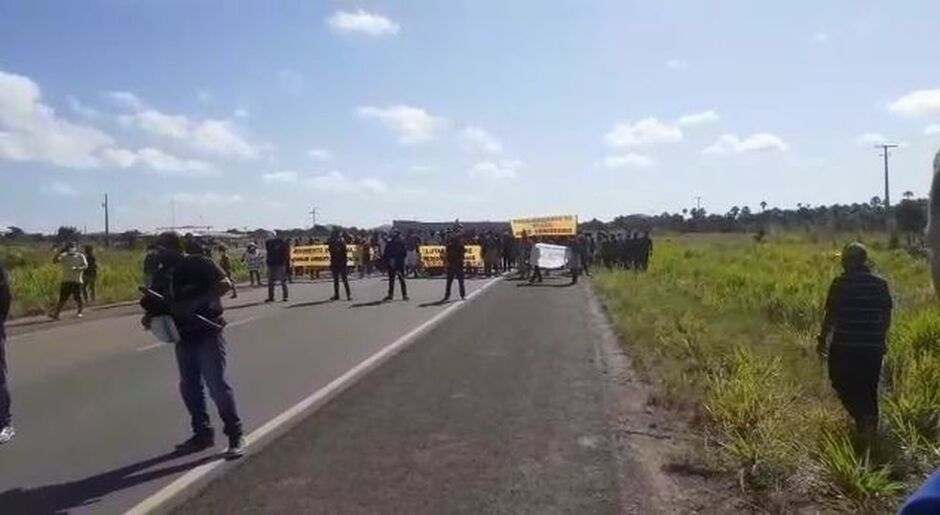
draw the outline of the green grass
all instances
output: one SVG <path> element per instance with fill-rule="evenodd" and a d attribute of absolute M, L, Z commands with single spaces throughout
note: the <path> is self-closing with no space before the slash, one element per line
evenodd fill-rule
<path fill-rule="evenodd" d="M 813 352 L 828 285 L 839 271 L 838 251 L 850 238 L 788 235 L 759 245 L 745 236 L 684 236 L 658 240 L 653 263 L 648 273 L 617 272 L 596 274 L 594 283 L 607 304 L 614 321 L 639 368 L 658 387 L 655 402 L 692 413 L 695 427 L 720 463 L 738 474 L 743 485 L 756 491 L 784 490 L 825 503 L 833 499 L 862 511 L 890 511 L 900 495 L 920 482 L 926 473 L 940 465 L 940 315 L 935 303 L 926 263 L 901 251 L 891 251 L 874 242 L 869 245 L 876 270 L 890 281 L 896 306 L 883 373 L 882 430 L 874 442 L 854 442 L 850 424 L 829 386 L 824 364 Z"/>
<path fill-rule="evenodd" d="M 52 263 L 53 253 L 48 246 L 24 245 L 12 246 L 2 245 L 0 249 L 0 260 L 10 275 L 14 299 L 11 317 L 45 314 L 50 311 L 57 302 L 60 278 L 60 267 Z M 142 267 L 144 250 L 116 250 L 96 248 L 99 267 L 96 305 L 138 299 L 139 295 L 137 288 L 142 284 Z M 235 267 L 236 280 L 243 280 L 248 276 L 238 258 L 239 254 L 232 253 L 232 262 Z"/>

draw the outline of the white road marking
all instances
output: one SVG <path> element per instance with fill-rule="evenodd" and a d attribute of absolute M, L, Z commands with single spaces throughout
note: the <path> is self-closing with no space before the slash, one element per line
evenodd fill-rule
<path fill-rule="evenodd" d="M 235 327 L 249 323 L 264 317 L 264 315 L 255 315 L 227 324 L 225 328 L 230 328 Z M 163 342 L 156 342 L 154 343 L 137 348 L 136 351 L 140 352 L 158 348 L 167 344 Z"/>
<path fill-rule="evenodd" d="M 468 302 L 455 302 L 439 313 L 421 324 L 310 395 L 246 436 L 246 447 L 249 447 L 277 429 L 304 414 L 308 415 L 323 405 L 363 377 L 369 372 L 385 362 Z M 225 463 L 225 459 L 219 458 L 191 469 L 168 485 L 124 513 L 130 515 L 139 515 L 151 513 Z M 468 295 L 467 301 L 472 300 L 502 278 L 496 277 Z"/>

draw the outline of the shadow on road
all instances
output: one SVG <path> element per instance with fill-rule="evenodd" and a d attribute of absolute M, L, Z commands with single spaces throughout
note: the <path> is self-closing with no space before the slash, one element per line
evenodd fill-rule
<path fill-rule="evenodd" d="M 305 307 L 309 307 L 327 304 L 334 302 L 338 302 L 339 301 L 334 301 L 330 299 L 324 299 L 326 300 L 313 301 L 301 303 L 292 304 L 286 307 L 290 309 Z"/>
<path fill-rule="evenodd" d="M 429 302 L 423 303 L 418 305 L 417 307 L 421 308 L 434 307 L 442 306 L 447 304 L 451 302 L 448 300 L 438 300 L 440 301 Z"/>
<path fill-rule="evenodd" d="M 252 302 L 241 304 L 229 306 L 225 306 L 225 310 L 228 311 L 243 309 L 253 307 L 260 306 L 266 303 L 262 300 L 260 301 Z"/>
<path fill-rule="evenodd" d="M 535 288 L 566 288 L 571 287 L 576 285 L 577 283 L 566 282 L 561 284 L 555 283 L 529 283 L 517 284 L 516 287 Z"/>
<path fill-rule="evenodd" d="M 350 309 L 351 308 L 372 307 L 381 305 L 392 301 L 386 301 L 383 299 L 369 302 L 355 303 L 350 305 Z"/>
<path fill-rule="evenodd" d="M 146 459 L 146 460 L 76 481 L 48 485 L 30 489 L 13 489 L 0 493 L 0 513 L 11 514 L 55 514 L 66 513 L 78 507 L 92 505 L 111 493 L 164 477 L 185 471 L 218 458 L 216 454 L 207 455 L 184 463 L 142 472 L 154 466 L 184 456 L 176 451 Z"/>

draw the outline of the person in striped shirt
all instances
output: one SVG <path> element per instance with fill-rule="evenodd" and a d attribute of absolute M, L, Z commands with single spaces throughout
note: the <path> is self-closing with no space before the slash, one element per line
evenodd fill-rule
<path fill-rule="evenodd" d="M 829 290 L 817 349 L 823 357 L 828 354 L 828 368 L 830 381 L 843 405 L 855 422 L 859 433 L 872 434 L 878 429 L 878 389 L 883 357 L 886 347 L 886 335 L 890 326 L 893 302 L 886 280 L 872 272 L 869 266 L 866 247 L 859 243 L 850 243 L 843 250 L 841 258 L 844 272 L 833 280 Z"/>

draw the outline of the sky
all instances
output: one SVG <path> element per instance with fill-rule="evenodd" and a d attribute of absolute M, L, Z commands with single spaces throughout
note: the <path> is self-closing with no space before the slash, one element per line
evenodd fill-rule
<path fill-rule="evenodd" d="M 891 155 L 892 201 L 908 190 L 921 197 L 928 192 L 933 156 L 940 144 L 940 3 L 934 0 L 791 2 L 718 1 L 507 0 L 334 0 L 84 0 L 80 2 L 3 0 L 0 11 L 0 224 L 50 232 L 62 224 L 98 232 L 103 229 L 102 195 L 110 195 L 112 232 L 189 224 L 225 228 L 309 227 L 316 206 L 318 223 L 372 227 L 397 219 L 478 220 L 573 213 L 583 220 L 633 213 L 654 214 L 695 206 L 696 196 L 710 213 L 736 206 L 851 203 L 883 195 L 883 163 L 875 144 L 886 141 L 901 145 Z"/>

